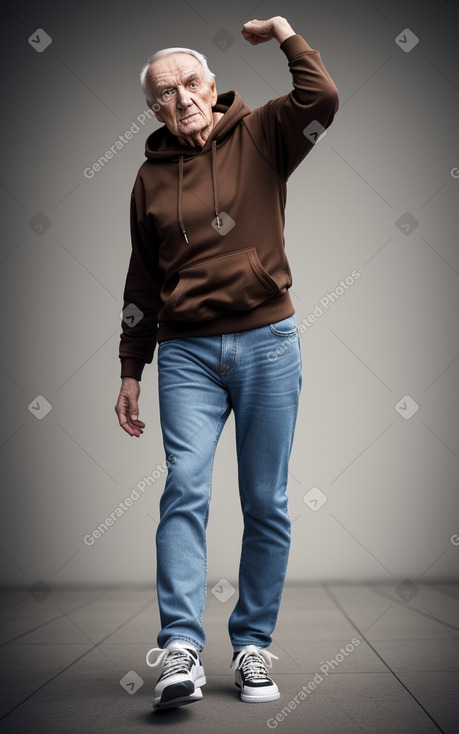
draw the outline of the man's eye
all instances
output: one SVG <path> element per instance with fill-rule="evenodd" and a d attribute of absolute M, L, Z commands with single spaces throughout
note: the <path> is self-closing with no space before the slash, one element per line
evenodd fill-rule
<path fill-rule="evenodd" d="M 195 88 L 199 85 L 198 84 L 197 82 L 190 82 L 190 86 Z"/>
<path fill-rule="evenodd" d="M 174 90 L 173 89 L 163 90 L 162 97 L 165 100 L 171 99 L 174 94 Z"/>

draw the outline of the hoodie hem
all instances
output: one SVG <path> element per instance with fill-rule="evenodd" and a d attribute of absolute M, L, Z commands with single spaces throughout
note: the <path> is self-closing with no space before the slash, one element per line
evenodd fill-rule
<path fill-rule="evenodd" d="M 267 302 L 253 310 L 201 322 L 186 322 L 182 321 L 160 322 L 157 337 L 158 343 L 180 338 L 204 336 L 212 336 L 245 331 L 265 326 L 282 320 L 294 314 L 295 310 L 288 291 L 280 297 Z"/>

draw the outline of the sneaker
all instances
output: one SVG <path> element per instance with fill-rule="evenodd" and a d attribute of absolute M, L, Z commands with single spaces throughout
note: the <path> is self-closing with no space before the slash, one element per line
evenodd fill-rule
<path fill-rule="evenodd" d="M 254 645 L 248 645 L 239 652 L 234 653 L 232 662 L 230 668 L 235 670 L 235 685 L 240 688 L 242 701 L 252 703 L 273 701 L 278 699 L 280 695 L 277 685 L 273 681 L 268 675 L 266 663 L 272 668 L 272 659 L 278 659 L 276 656 L 264 649 L 259 648 Z"/>
<path fill-rule="evenodd" d="M 155 688 L 153 702 L 153 709 L 173 708 L 200 700 L 202 696 L 201 686 L 205 684 L 206 680 L 198 652 L 192 646 L 188 647 L 180 642 L 172 642 L 163 649 L 159 648 L 153 648 L 147 653 L 146 662 L 151 668 L 163 662 L 163 669 Z M 150 656 L 154 653 L 160 653 L 154 663 L 150 662 Z"/>

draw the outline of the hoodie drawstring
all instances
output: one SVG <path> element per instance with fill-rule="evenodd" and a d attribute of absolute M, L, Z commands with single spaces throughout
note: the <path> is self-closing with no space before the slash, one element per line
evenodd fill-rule
<path fill-rule="evenodd" d="M 212 161 L 212 182 L 213 188 L 214 208 L 217 221 L 217 228 L 220 229 L 221 223 L 219 212 L 218 194 L 217 187 L 217 180 L 216 157 L 217 145 L 216 140 L 212 140 L 212 145 L 211 155 Z"/>
<path fill-rule="evenodd" d="M 182 216 L 182 200 L 183 178 L 183 172 L 184 158 L 182 154 L 179 159 L 179 174 L 178 197 L 178 217 L 179 225 L 181 229 L 182 233 L 187 244 L 188 244 L 188 240 L 185 229 Z"/>
<path fill-rule="evenodd" d="M 217 143 L 214 139 L 212 142 L 211 154 L 212 168 L 212 184 L 213 190 L 214 208 L 216 219 L 217 229 L 220 229 L 222 223 L 219 214 L 218 190 L 217 185 L 217 174 L 216 159 Z M 179 225 L 182 233 L 187 244 L 189 243 L 183 220 L 182 207 L 183 178 L 184 176 L 184 157 L 182 154 L 179 158 L 179 175 L 178 190 L 177 213 Z"/>

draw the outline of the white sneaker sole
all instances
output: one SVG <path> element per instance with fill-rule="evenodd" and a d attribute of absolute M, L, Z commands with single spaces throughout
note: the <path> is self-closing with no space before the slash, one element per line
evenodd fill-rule
<path fill-rule="evenodd" d="M 266 696 L 252 695 L 246 694 L 241 692 L 241 701 L 249 703 L 260 703 L 274 701 L 280 699 L 280 691 L 276 692 L 278 693 L 268 694 Z"/>
<path fill-rule="evenodd" d="M 263 693 L 263 687 L 252 689 L 260 692 L 258 693 L 248 693 L 244 691 L 244 689 L 241 676 L 239 671 L 236 671 L 235 680 L 235 684 L 240 691 L 241 701 L 249 703 L 258 703 L 274 701 L 280 699 L 280 693 L 276 685 L 276 689 L 277 690 Z"/>

